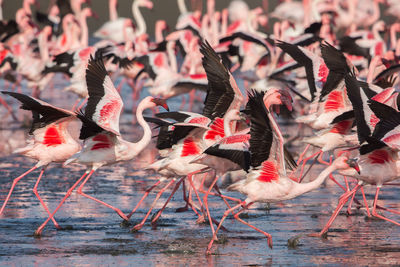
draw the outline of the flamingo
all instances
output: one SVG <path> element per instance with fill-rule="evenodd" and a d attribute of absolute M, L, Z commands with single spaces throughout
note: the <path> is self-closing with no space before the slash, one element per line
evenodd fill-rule
<path fill-rule="evenodd" d="M 2 91 L 3 94 L 9 95 L 19 100 L 22 104 L 21 108 L 32 111 L 33 119 L 32 125 L 29 134 L 33 135 L 33 139 L 29 140 L 28 146 L 15 150 L 14 152 L 39 161 L 32 168 L 13 180 L 13 182 L 8 194 L 0 210 L 0 214 L 2 214 L 17 183 L 27 175 L 37 169 L 41 169 L 40 173 L 33 190 L 34 193 L 47 213 L 50 215 L 50 212 L 38 193 L 37 188 L 45 170 L 50 163 L 55 162 L 63 162 L 75 153 L 79 151 L 80 147 L 79 143 L 74 140 L 67 128 L 69 123 L 77 118 L 73 112 L 53 106 L 45 102 L 23 94 L 12 92 Z M 53 217 L 52 220 L 57 229 L 61 228 Z"/>
<path fill-rule="evenodd" d="M 94 59 L 91 55 L 86 72 L 86 82 L 89 93 L 89 97 L 86 109 L 84 114 L 78 112 L 77 117 L 81 120 L 83 124 L 81 129 L 80 138 L 84 140 L 84 145 L 81 151 L 71 156 L 64 164 L 77 163 L 87 166 L 86 172 L 69 190 L 64 198 L 56 209 L 44 223 L 36 230 L 35 234 L 40 235 L 48 221 L 51 219 L 81 180 L 85 179 L 80 185 L 77 191 L 78 194 L 93 200 L 112 209 L 125 220 L 129 219 L 120 210 L 104 202 L 82 192 L 83 187 L 95 171 L 102 166 L 130 160 L 137 156 L 151 141 L 151 130 L 149 126 L 145 121 L 142 114 L 145 109 L 156 107 L 158 105 L 168 108 L 164 100 L 147 97 L 141 101 L 136 112 L 137 120 L 144 130 L 143 136 L 141 140 L 135 143 L 130 142 L 125 140 L 120 137 L 119 128 L 119 119 L 123 104 L 122 100 L 106 71 L 101 54 L 97 53 Z"/>
<path fill-rule="evenodd" d="M 272 239 L 271 235 L 247 223 L 240 218 L 239 214 L 256 202 L 277 202 L 291 199 L 318 188 L 328 176 L 332 172 L 337 169 L 343 169 L 350 168 L 352 163 L 348 161 L 348 157 L 343 156 L 338 158 L 313 181 L 308 183 L 298 183 L 289 178 L 285 173 L 284 160 L 281 156 L 279 141 L 277 139 L 276 133 L 280 132 L 271 114 L 266 110 L 266 106 L 270 106 L 273 104 L 282 104 L 281 99 L 265 99 L 263 94 L 255 91 L 249 92 L 249 100 L 248 105 L 251 115 L 250 145 L 249 149 L 251 154 L 251 167 L 245 179 L 239 181 L 229 186 L 228 190 L 238 191 L 247 196 L 245 200 L 231 208 L 226 210 L 207 248 L 206 254 L 210 254 L 213 243 L 220 227 L 227 216 L 236 209 L 243 207 L 240 211 L 236 212 L 234 216 L 236 220 L 254 229 L 267 237 L 269 247 L 272 248 Z"/>

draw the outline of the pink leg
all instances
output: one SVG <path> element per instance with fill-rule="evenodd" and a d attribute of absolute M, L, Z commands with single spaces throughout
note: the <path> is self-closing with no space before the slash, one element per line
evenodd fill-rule
<path fill-rule="evenodd" d="M 0 104 L 2 104 L 8 111 L 8 112 L 12 117 L 16 122 L 18 120 L 15 115 L 12 109 L 2 97 L 0 95 Z"/>
<path fill-rule="evenodd" d="M 127 221 L 129 220 L 126 216 L 121 210 L 110 205 L 104 202 L 86 194 L 82 192 L 82 190 L 83 186 L 84 186 L 91 176 L 92 175 L 88 175 L 86 178 L 78 188 L 77 193 L 85 197 L 95 201 L 113 210 L 123 219 Z"/>
<path fill-rule="evenodd" d="M 243 202 L 242 202 L 235 206 L 230 209 L 226 210 L 223 215 L 217 228 L 214 232 L 210 242 L 207 248 L 206 253 L 207 254 L 211 254 L 211 250 L 214 240 L 217 240 L 217 234 L 227 216 L 232 212 L 237 209 L 247 204 L 246 203 L 244 200 Z"/>
<path fill-rule="evenodd" d="M 322 164 L 324 164 L 328 166 L 330 165 L 330 163 L 325 161 L 324 161 L 322 157 L 323 157 L 324 152 L 322 150 L 319 152 L 321 152 L 318 158 L 318 162 Z"/>
<path fill-rule="evenodd" d="M 121 91 L 122 86 L 126 83 L 126 78 L 122 78 L 120 83 L 118 85 L 116 89 L 117 89 L 118 93 L 122 92 Z"/>
<path fill-rule="evenodd" d="M 183 207 L 177 208 L 175 212 L 183 212 L 187 211 L 190 204 L 189 203 L 188 195 L 186 193 L 186 188 L 185 181 L 183 181 L 182 184 L 182 191 L 183 199 L 185 202 L 185 206 Z M 189 193 L 191 188 L 189 188 L 189 192 L 187 193 Z"/>
<path fill-rule="evenodd" d="M 347 214 L 351 215 L 351 208 L 354 198 L 356 194 L 355 192 L 352 196 L 348 205 Z"/>
<path fill-rule="evenodd" d="M 330 218 L 325 226 L 319 233 L 315 234 L 310 234 L 310 236 L 316 236 L 320 237 L 327 232 L 331 225 L 333 223 L 340 211 L 348 200 L 350 196 L 358 190 L 361 186 L 359 183 L 352 191 L 346 192 L 339 198 L 339 202 L 337 207 Z"/>
<path fill-rule="evenodd" d="M 364 191 L 363 186 L 360 188 L 363 196 L 364 204 L 366 208 L 368 217 L 371 217 L 371 214 L 370 213 L 368 204 L 366 198 Z"/>
<path fill-rule="evenodd" d="M 14 188 L 18 182 L 18 181 L 24 177 L 28 174 L 38 168 L 35 166 L 29 170 L 28 171 L 24 173 L 20 176 L 14 179 L 12 185 L 6 198 L 5 201 L 2 206 L 0 210 L 0 214 L 2 214 L 6 205 L 7 204 L 12 193 L 14 189 Z"/>
<path fill-rule="evenodd" d="M 212 183 L 207 191 L 203 197 L 203 202 L 205 206 L 207 215 L 209 220 L 210 225 L 213 235 L 215 231 L 213 225 L 211 218 L 210 212 L 208 206 L 208 196 L 210 193 L 212 189 L 218 180 L 219 177 L 216 174 L 215 177 Z"/>
<path fill-rule="evenodd" d="M 308 150 L 310 148 L 311 144 L 308 144 L 300 155 L 298 161 L 297 160 L 297 165 L 299 165 L 303 159 L 303 158 Z"/>
<path fill-rule="evenodd" d="M 297 182 L 301 182 L 301 181 L 303 177 L 303 172 L 306 164 L 309 159 L 310 161 L 310 159 L 315 157 L 321 152 L 319 151 L 315 153 L 305 159 L 304 159 L 301 169 L 299 177 L 299 181 Z"/>
<path fill-rule="evenodd" d="M 341 185 L 334 177 L 332 173 L 329 175 L 329 178 L 341 188 L 342 188 L 342 190 L 346 192 L 347 191 L 346 188 Z"/>
<path fill-rule="evenodd" d="M 134 232 L 135 232 L 141 229 L 149 216 L 156 203 L 166 189 L 176 181 L 173 179 L 171 179 L 171 180 L 165 187 L 160 190 L 153 202 L 148 212 L 144 218 L 140 223 L 136 225 L 129 231 Z"/>
<path fill-rule="evenodd" d="M 185 106 L 186 102 L 185 95 L 182 95 L 182 102 L 178 110 L 183 110 Z"/>
<path fill-rule="evenodd" d="M 51 214 L 46 205 L 43 201 L 38 193 L 37 188 L 44 172 L 45 170 L 45 168 L 43 168 L 40 173 L 39 177 L 36 182 L 35 187 L 34 185 L 33 191 L 36 196 L 45 210 L 48 214 L 50 217 L 51 215 Z M 53 216 L 52 219 L 52 220 L 54 224 L 57 229 L 61 229 L 61 228 L 54 218 Z"/>
<path fill-rule="evenodd" d="M 240 66 L 240 63 L 236 63 L 235 65 L 231 67 L 230 72 L 232 73 L 236 71 Z"/>
<path fill-rule="evenodd" d="M 79 183 L 84 179 L 86 175 L 92 175 L 94 171 L 92 170 L 89 174 L 86 172 L 78 179 L 72 187 L 68 190 L 66 194 L 57 207 L 49 217 L 42 224 L 35 232 L 35 236 L 40 236 L 44 228 L 47 224 L 54 216 L 59 209 L 63 205 L 66 200 L 71 194 L 72 192 Z"/>
<path fill-rule="evenodd" d="M 200 210 L 202 214 L 203 215 L 200 215 L 197 221 L 199 223 L 205 222 L 204 221 L 204 211 L 203 204 L 196 188 L 193 182 L 192 178 L 195 173 L 198 173 L 196 172 L 188 174 L 187 178 L 192 189 L 195 193 L 195 194 L 200 206 Z"/>
<path fill-rule="evenodd" d="M 132 215 L 133 215 L 144 200 L 154 188 L 160 184 L 161 182 L 159 179 L 155 184 L 146 190 L 143 196 L 135 207 L 127 217 L 129 219 L 130 219 Z"/>
<path fill-rule="evenodd" d="M 180 185 L 183 181 L 184 178 L 181 179 L 181 180 L 177 182 L 174 188 L 169 197 L 161 209 L 160 209 L 152 220 L 151 222 L 152 224 L 156 223 L 156 222 L 161 215 L 164 210 L 169 202 L 172 198 L 175 193 L 178 189 Z"/>
<path fill-rule="evenodd" d="M 73 111 L 75 111 L 78 105 L 81 100 L 79 97 L 75 102 L 71 109 Z"/>
<path fill-rule="evenodd" d="M 196 92 L 193 88 L 192 90 L 189 94 L 189 105 L 188 110 L 191 112 L 192 111 L 195 98 L 195 94 Z"/>
<path fill-rule="evenodd" d="M 273 244 L 272 243 L 272 236 L 268 233 L 259 229 L 252 225 L 246 222 L 239 217 L 240 212 L 241 213 L 251 205 L 253 203 L 250 203 L 250 204 L 245 207 L 247 208 L 244 208 L 240 211 L 234 215 L 234 218 L 240 222 L 259 232 L 266 236 L 268 241 L 268 246 L 272 249 Z"/>
<path fill-rule="evenodd" d="M 373 206 L 372 215 L 376 217 L 387 221 L 395 224 L 399 226 L 400 226 L 400 223 L 399 223 L 395 221 L 385 217 L 377 213 L 376 210 L 377 202 L 379 194 L 380 188 L 378 185 L 376 192 L 374 201 Z"/>

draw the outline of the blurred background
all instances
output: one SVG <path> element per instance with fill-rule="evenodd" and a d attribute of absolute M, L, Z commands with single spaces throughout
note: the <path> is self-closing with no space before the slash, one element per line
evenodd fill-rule
<path fill-rule="evenodd" d="M 147 32 L 152 36 L 154 32 L 154 26 L 156 21 L 162 19 L 164 20 L 173 28 L 176 23 L 179 12 L 177 2 L 176 0 L 153 0 L 154 7 L 151 11 L 143 7 L 141 10 L 148 26 Z M 91 33 L 100 27 L 103 23 L 107 21 L 109 17 L 108 8 L 108 0 L 91 0 L 91 6 L 94 12 L 96 12 L 99 18 L 98 19 L 92 18 L 88 18 L 88 25 Z M 5 19 L 15 18 L 16 10 L 22 6 L 22 0 L 4 0 L 3 7 L 3 13 Z M 133 0 L 118 0 L 118 16 L 125 17 L 133 18 L 132 15 L 131 7 Z M 221 10 L 227 7 L 232 0 L 216 0 L 216 10 Z M 38 0 L 40 6 L 39 11 L 46 12 L 49 4 L 52 0 Z M 247 0 L 246 2 L 251 9 L 262 5 L 262 0 Z M 268 1 L 269 6 L 269 10 L 273 10 L 279 0 Z M 206 9 L 206 1 L 204 0 L 202 9 L 204 13 Z M 187 7 L 189 8 L 191 4 L 191 0 L 186 0 Z M 36 7 L 32 6 L 32 10 L 36 10 Z M 272 25 L 268 25 L 269 28 Z"/>

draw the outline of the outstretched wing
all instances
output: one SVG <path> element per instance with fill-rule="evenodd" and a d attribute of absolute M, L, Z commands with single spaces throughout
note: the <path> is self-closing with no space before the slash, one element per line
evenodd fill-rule
<path fill-rule="evenodd" d="M 86 82 L 89 96 L 84 116 L 92 120 L 100 127 L 117 135 L 120 135 L 119 130 L 119 120 L 121 112 L 123 106 L 123 102 L 105 68 L 101 53 L 96 53 L 95 57 L 94 59 L 91 55 L 86 72 Z"/>

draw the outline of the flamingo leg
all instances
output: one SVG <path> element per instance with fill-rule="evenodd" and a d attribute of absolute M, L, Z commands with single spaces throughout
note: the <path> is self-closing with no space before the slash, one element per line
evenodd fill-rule
<path fill-rule="evenodd" d="M 43 167 L 38 178 L 33 189 L 33 191 L 36 196 L 43 207 L 49 216 L 51 216 L 51 214 L 49 210 L 44 202 L 41 198 L 37 190 L 37 188 L 45 170 Z M 57 229 L 61 229 L 61 228 L 54 218 L 53 216 L 52 219 L 52 220 L 54 224 Z"/>
<path fill-rule="evenodd" d="M 88 195 L 87 194 L 82 192 L 82 189 L 89 179 L 90 179 L 91 175 L 88 175 L 86 178 L 78 188 L 77 193 L 83 196 L 99 203 L 113 210 L 123 219 L 127 221 L 129 220 L 126 216 L 121 210 L 110 205 L 100 200 Z"/>
<path fill-rule="evenodd" d="M 370 213 L 368 204 L 366 198 L 363 187 L 360 188 L 363 196 L 364 204 L 366 208 L 367 212 L 367 216 L 370 217 L 371 217 L 371 214 Z"/>
<path fill-rule="evenodd" d="M 253 203 L 251 203 L 248 205 L 240 211 L 235 214 L 234 217 L 235 219 L 251 228 L 261 233 L 267 237 L 268 246 L 272 249 L 273 244 L 272 243 L 272 236 L 268 233 L 264 231 L 263 231 L 256 227 L 248 223 L 240 218 L 239 215 L 241 213 L 251 205 Z"/>
<path fill-rule="evenodd" d="M 332 173 L 329 175 L 329 177 L 330 179 L 339 186 L 342 190 L 346 192 L 347 191 L 346 188 L 341 185 L 334 177 Z"/>
<path fill-rule="evenodd" d="M 147 189 L 146 190 L 142 197 L 138 203 L 135 207 L 127 217 L 129 220 L 131 217 L 136 211 L 144 200 L 154 188 L 160 184 L 161 182 L 159 179 L 156 183 L 149 188 Z"/>
<path fill-rule="evenodd" d="M 219 224 L 217 228 L 213 234 L 213 235 L 209 244 L 206 251 L 206 254 L 211 254 L 211 250 L 214 240 L 217 240 L 217 234 L 227 216 L 232 212 L 237 209 L 246 205 L 246 202 L 244 201 L 225 211 L 222 218 L 221 219 Z"/>
<path fill-rule="evenodd" d="M 219 177 L 216 174 L 215 177 L 212 183 L 207 191 L 203 197 L 203 202 L 206 209 L 207 214 L 209 221 L 212 232 L 214 234 L 215 231 L 214 228 L 211 217 L 210 212 L 208 206 L 208 196 L 210 193 L 212 189 L 218 180 Z"/>
<path fill-rule="evenodd" d="M 395 224 L 399 226 L 400 226 L 400 223 L 399 223 L 395 221 L 385 217 L 377 213 L 376 210 L 377 203 L 380 189 L 380 186 L 377 186 L 375 197 L 373 205 L 372 216 L 374 216 L 378 218 L 382 219 Z"/>
<path fill-rule="evenodd" d="M 12 109 L 2 97 L 0 95 L 0 104 L 2 104 L 8 111 L 8 112 L 12 117 L 16 122 L 18 120 L 14 113 Z"/>
<path fill-rule="evenodd" d="M 303 177 L 303 172 L 306 164 L 310 159 L 316 157 L 321 152 L 319 151 L 315 153 L 308 157 L 303 160 L 303 164 L 302 164 L 300 173 L 298 182 L 300 183 L 305 175 Z M 315 161 L 318 159 L 316 158 L 315 158 L 313 163 L 311 165 L 309 169 L 308 169 L 309 171 L 314 163 L 315 165 Z M 307 170 L 306 174 L 308 172 Z"/>
<path fill-rule="evenodd" d="M 182 184 L 182 189 L 183 199 L 185 202 L 185 206 L 183 207 L 177 208 L 175 212 L 183 212 L 187 211 L 190 204 L 189 203 L 189 197 L 190 187 L 189 190 L 188 194 L 186 194 L 186 188 L 185 181 L 183 181 Z"/>
<path fill-rule="evenodd" d="M 320 154 L 318 158 L 318 162 L 325 165 L 329 166 L 331 164 L 328 162 L 324 161 L 322 157 L 323 157 L 324 153 L 321 149 Z"/>
<path fill-rule="evenodd" d="M 184 178 L 183 178 L 177 182 L 174 188 L 169 197 L 161 209 L 160 209 L 152 220 L 151 223 L 152 224 L 156 223 L 156 222 L 159 218 L 169 202 L 172 198 L 175 193 L 178 189 L 180 185 L 183 181 Z"/>
<path fill-rule="evenodd" d="M 330 218 L 325 226 L 319 233 L 315 234 L 310 234 L 310 236 L 316 236 L 320 237 L 327 232 L 331 225 L 333 223 L 340 211 L 346 203 L 351 195 L 357 191 L 361 186 L 361 184 L 357 184 L 353 189 L 352 191 L 346 192 L 339 198 L 339 202 L 337 207 Z"/>
<path fill-rule="evenodd" d="M 83 106 L 87 103 L 88 99 L 89 98 L 85 98 L 82 102 L 77 108 L 78 111 L 82 109 Z"/>
<path fill-rule="evenodd" d="M 57 207 L 49 217 L 43 222 L 41 226 L 39 226 L 35 232 L 34 236 L 40 236 L 44 228 L 47 224 L 54 216 L 58 210 L 59 210 L 66 200 L 71 194 L 77 185 L 84 179 L 86 175 L 90 175 L 89 176 L 93 174 L 94 170 L 93 169 L 90 173 L 86 171 L 75 183 L 67 192 L 66 194 Z"/>
<path fill-rule="evenodd" d="M 199 218 L 197 219 L 197 223 L 201 223 L 204 222 L 204 209 L 203 204 L 197 190 L 196 189 L 194 184 L 192 178 L 195 173 L 190 173 L 187 177 L 188 180 L 192 189 L 195 193 L 196 197 L 198 200 L 200 206 L 200 210 L 202 215 L 199 215 Z M 191 203 L 191 205 L 193 209 L 193 205 Z"/>
<path fill-rule="evenodd" d="M 347 212 L 348 215 L 351 215 L 352 212 L 351 211 L 352 204 L 356 194 L 356 191 L 352 196 L 348 205 Z"/>
<path fill-rule="evenodd" d="M 170 186 L 175 182 L 175 179 L 171 179 L 165 187 L 160 190 L 156 196 L 156 197 L 153 202 L 148 212 L 141 222 L 142 223 L 140 223 L 136 225 L 129 231 L 134 232 L 135 232 L 141 229 L 149 216 L 156 203 L 166 189 Z"/>
<path fill-rule="evenodd" d="M 0 210 L 0 214 L 2 214 L 6 205 L 7 204 L 14 189 L 14 188 L 20 179 L 21 179 L 36 169 L 37 169 L 36 165 L 29 170 L 24 173 L 18 177 L 14 179 L 12 185 L 6 198 L 5 201 L 2 206 Z"/>

